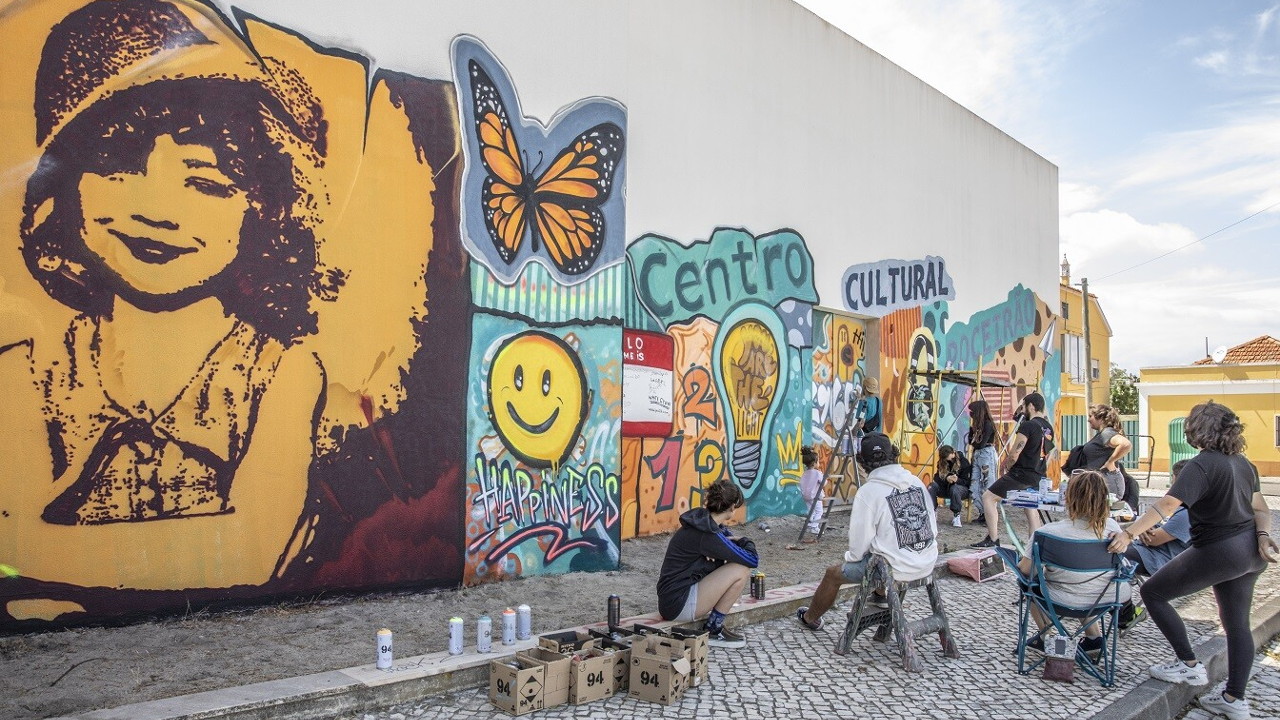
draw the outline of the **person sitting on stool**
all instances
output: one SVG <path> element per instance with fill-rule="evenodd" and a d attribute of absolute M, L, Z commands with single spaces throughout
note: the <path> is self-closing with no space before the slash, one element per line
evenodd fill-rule
<path fill-rule="evenodd" d="M 834 604 L 840 585 L 847 583 L 861 583 L 867 571 L 873 553 L 881 555 L 888 561 L 894 580 L 907 582 L 927 577 L 933 572 L 938 553 L 936 541 L 937 531 L 935 515 L 927 506 L 927 492 L 921 480 L 898 463 L 899 451 L 884 434 L 876 433 L 865 436 L 856 462 L 868 473 L 865 483 L 853 499 L 849 525 L 849 547 L 842 563 L 828 567 L 809 607 L 798 608 L 797 618 L 804 627 L 816 631 L 822 628 L 822 616 Z M 881 590 L 872 604 L 887 609 L 887 598 Z"/>

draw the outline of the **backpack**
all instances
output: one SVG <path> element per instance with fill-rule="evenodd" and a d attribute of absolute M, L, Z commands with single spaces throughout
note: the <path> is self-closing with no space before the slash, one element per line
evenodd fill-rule
<path fill-rule="evenodd" d="M 1085 467 L 1086 461 L 1084 452 L 1085 444 L 1080 444 L 1071 449 L 1062 467 L 1062 472 L 1069 475 L 1074 471 Z"/>

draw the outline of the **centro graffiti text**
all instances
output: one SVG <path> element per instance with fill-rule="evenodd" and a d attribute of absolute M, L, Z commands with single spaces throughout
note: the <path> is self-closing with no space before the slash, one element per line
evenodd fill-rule
<path fill-rule="evenodd" d="M 747 299 L 774 306 L 788 299 L 817 302 L 817 294 L 813 286 L 813 262 L 803 239 L 793 231 L 782 230 L 756 238 L 741 229 L 719 228 L 708 240 L 685 247 L 673 240 L 655 235 L 645 235 L 630 246 L 627 252 L 636 281 L 636 292 L 642 304 L 663 327 L 702 315 L 719 322 L 734 306 Z"/>

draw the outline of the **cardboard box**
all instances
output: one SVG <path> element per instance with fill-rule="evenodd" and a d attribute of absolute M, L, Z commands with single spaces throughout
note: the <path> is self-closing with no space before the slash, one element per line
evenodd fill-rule
<path fill-rule="evenodd" d="M 491 661 L 489 680 L 489 698 L 492 704 L 507 713 L 516 716 L 544 708 L 544 683 L 545 671 L 542 664 L 518 659 L 512 661 L 519 667 L 514 667 L 506 661 Z"/>
<path fill-rule="evenodd" d="M 564 654 L 551 651 L 545 648 L 534 648 L 517 653 L 516 657 L 521 660 L 541 665 L 544 671 L 543 686 L 543 708 L 551 708 L 568 702 L 569 688 L 570 657 Z"/>
<path fill-rule="evenodd" d="M 618 630 L 614 633 L 622 633 L 616 641 L 609 634 L 596 631 L 592 631 L 593 636 L 597 638 L 600 648 L 613 652 L 614 662 L 613 672 L 614 684 L 611 692 L 626 692 L 629 688 L 629 672 L 631 648 L 631 642 L 636 636 L 624 630 Z"/>
<path fill-rule="evenodd" d="M 539 636 L 539 646 L 558 653 L 570 654 L 585 647 L 593 641 L 594 637 L 589 632 L 577 631 L 563 631 Z"/>
<path fill-rule="evenodd" d="M 669 705 L 679 700 L 688 688 L 692 669 L 689 650 L 681 640 L 657 635 L 649 635 L 637 639 L 632 646 L 628 696 L 635 699 Z"/>
<path fill-rule="evenodd" d="M 615 651 L 592 646 L 584 649 L 574 654 L 571 659 L 569 679 L 569 703 L 577 705 L 606 698 L 614 694 L 616 687 L 614 677 Z"/>
<path fill-rule="evenodd" d="M 674 627 L 670 631 L 671 636 L 684 642 L 685 647 L 689 649 L 692 666 L 691 681 L 691 686 L 697 686 L 708 679 L 708 666 L 709 634 L 706 630 Z"/>

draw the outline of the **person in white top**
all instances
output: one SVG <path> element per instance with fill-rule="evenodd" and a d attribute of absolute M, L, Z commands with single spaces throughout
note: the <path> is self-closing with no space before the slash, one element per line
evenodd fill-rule
<path fill-rule="evenodd" d="M 938 553 L 936 520 L 924 483 L 897 462 L 899 453 L 886 435 L 874 433 L 864 437 L 856 460 L 869 475 L 852 502 L 848 547 L 843 563 L 828 568 L 815 594 L 811 606 L 798 609 L 797 617 L 804 626 L 815 631 L 822 627 L 822 616 L 834 603 L 841 584 L 862 582 L 873 554 L 882 555 L 888 562 L 895 580 L 910 581 L 925 577 L 933 572 Z M 876 604 L 887 606 L 882 600 Z"/>

